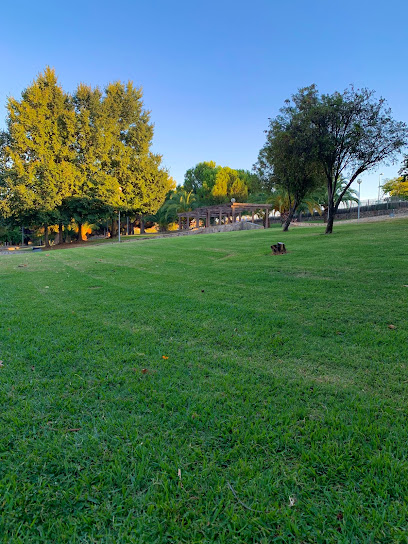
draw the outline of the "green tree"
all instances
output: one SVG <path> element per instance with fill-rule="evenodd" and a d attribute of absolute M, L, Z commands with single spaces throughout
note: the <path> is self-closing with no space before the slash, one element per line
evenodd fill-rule
<path fill-rule="evenodd" d="M 29 216 L 44 223 L 45 243 L 49 245 L 48 234 L 48 224 L 56 218 L 57 208 L 66 196 L 71 195 L 76 179 L 76 169 L 74 164 L 75 148 L 75 114 L 72 102 L 68 94 L 64 92 L 58 82 L 54 70 L 48 67 L 22 94 L 21 100 L 9 98 L 7 104 L 7 121 L 8 131 L 7 144 L 3 146 L 3 175 L 2 208 L 5 213 L 17 217 Z"/>
<path fill-rule="evenodd" d="M 108 204 L 118 203 L 119 184 L 112 172 L 110 153 L 114 145 L 114 135 L 103 107 L 103 95 L 99 88 L 93 89 L 89 86 L 80 83 L 73 96 L 76 115 L 76 149 L 75 162 L 78 173 L 78 179 L 73 189 L 72 196 L 82 198 L 99 199 Z"/>
<path fill-rule="evenodd" d="M 408 130 L 405 123 L 395 121 L 383 98 L 375 99 L 374 92 L 366 89 L 356 91 L 352 86 L 341 93 L 326 94 L 320 95 L 315 85 L 300 90 L 286 106 L 304 117 L 307 130 L 317 147 L 317 156 L 326 178 L 328 201 L 328 216 L 326 230 L 327 234 L 332 232 L 335 213 L 346 192 L 361 173 L 375 167 L 383 161 L 395 162 L 396 158 L 408 140 Z M 347 183 L 338 191 L 344 176 L 348 179 Z"/>
<path fill-rule="evenodd" d="M 248 196 L 253 195 L 261 195 L 264 191 L 261 180 L 259 176 L 256 172 L 242 169 L 237 169 L 236 171 L 239 177 L 245 184 L 247 186 Z"/>
<path fill-rule="evenodd" d="M 215 182 L 211 192 L 212 196 L 216 202 L 225 202 L 233 198 L 241 202 L 245 201 L 248 194 L 248 188 L 244 181 L 239 176 L 237 171 L 228 167 L 219 167 L 218 171 L 216 175 Z"/>
<path fill-rule="evenodd" d="M 179 213 L 192 211 L 196 202 L 197 202 L 197 198 L 193 191 L 187 192 L 184 188 L 179 188 L 174 192 L 172 193 L 170 197 L 166 202 L 167 209 L 174 209 L 175 213 Z"/>
<path fill-rule="evenodd" d="M 214 161 L 205 161 L 198 164 L 194 167 L 186 171 L 183 188 L 188 192 L 192 191 L 197 196 L 201 203 L 205 204 L 209 204 L 213 203 L 212 191 L 216 181 L 216 177 L 220 167 L 218 167 Z"/>
<path fill-rule="evenodd" d="M 266 132 L 266 143 L 260 151 L 255 167 L 260 177 L 264 181 L 263 186 L 278 189 L 278 195 L 285 194 L 285 219 L 282 230 L 287 231 L 297 209 L 307 195 L 323 181 L 322 171 L 317 161 L 317 148 L 312 128 L 308 120 L 297 107 L 287 103 L 280 111 L 280 115 L 270 120 L 269 128 Z M 280 207 L 284 206 L 282 201 Z"/>
<path fill-rule="evenodd" d="M 85 85 L 79 85 L 74 95 L 74 101 L 77 118 L 77 148 L 76 163 L 79 173 L 79 179 L 72 195 L 78 198 L 69 201 L 69 210 L 73 211 L 73 205 L 76 201 L 80 206 L 74 211 L 78 221 L 90 221 L 88 217 L 81 217 L 80 213 L 92 213 L 91 206 L 83 206 L 83 199 L 88 198 L 92 202 L 102 202 L 116 213 L 120 210 L 129 214 L 139 213 L 143 225 L 143 214 L 151 214 L 156 212 L 163 202 L 168 191 L 175 184 L 161 164 L 162 157 L 150 151 L 153 135 L 153 126 L 150 122 L 150 113 L 144 109 L 141 89 L 134 87 L 131 82 L 124 84 L 116 82 L 107 86 L 104 93 Z"/>
<path fill-rule="evenodd" d="M 174 191 L 170 191 L 166 200 L 159 210 L 155 214 L 150 216 L 149 218 L 157 223 L 160 231 L 166 231 L 169 225 L 177 220 L 177 213 L 192 211 L 197 201 L 196 195 L 191 191 L 187 192 L 184 188 L 180 187 Z"/>
<path fill-rule="evenodd" d="M 188 192 L 192 191 L 203 206 L 228 201 L 233 198 L 241 202 L 247 200 L 249 192 L 257 193 L 260 189 L 260 180 L 256 173 L 241 169 L 237 170 L 227 167 L 217 166 L 214 161 L 200 162 L 194 167 L 186 171 L 183 188 Z"/>
<path fill-rule="evenodd" d="M 311 214 L 315 211 L 324 216 L 324 220 L 327 224 L 328 216 L 328 198 L 327 187 L 323 186 L 308 195 L 307 199 L 305 200 L 305 204 L 308 210 Z M 336 188 L 336 192 L 333 199 L 337 200 L 341 194 L 343 195 L 341 201 L 344 203 L 349 205 L 353 202 L 358 203 L 358 193 L 349 186 L 347 189 L 348 181 L 342 178 L 341 178 Z"/>
<path fill-rule="evenodd" d="M 382 187 L 384 193 L 397 197 L 404 199 L 408 199 L 408 180 L 405 176 L 400 176 L 387 181 Z"/>
<path fill-rule="evenodd" d="M 131 82 L 124 84 L 117 82 L 106 87 L 103 103 L 104 118 L 107 125 L 106 130 L 110 136 L 112 143 L 109 152 L 108 172 L 117 183 L 109 204 L 127 212 L 138 212 L 141 217 L 141 230 L 143 230 L 143 214 L 153 214 L 161 207 L 169 190 L 174 187 L 174 182 L 165 168 L 161 166 L 162 156 L 151 152 L 153 133 L 153 126 L 150 120 L 150 112 L 144 109 L 142 90 L 133 86 Z"/>
<path fill-rule="evenodd" d="M 404 181 L 407 181 L 408 177 L 408 156 L 407 154 L 404 158 L 403 163 L 399 172 L 399 173 L 402 177 Z"/>

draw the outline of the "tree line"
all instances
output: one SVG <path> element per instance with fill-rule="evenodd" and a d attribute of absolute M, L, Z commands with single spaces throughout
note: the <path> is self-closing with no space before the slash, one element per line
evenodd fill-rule
<path fill-rule="evenodd" d="M 58 82 L 54 69 L 47 68 L 22 94 L 21 99 L 9 98 L 7 104 L 7 130 L 0 135 L 0 212 L 4 220 L 25 225 L 43 225 L 46 246 L 48 243 L 48 227 L 52 224 L 59 224 L 59 242 L 63 240 L 64 227 L 74 220 L 78 226 L 78 238 L 82 239 L 82 226 L 85 222 L 93 223 L 115 217 L 119 209 L 133 216 L 155 213 L 174 184 L 166 169 L 162 165 L 162 156 L 152 152 L 153 125 L 150 121 L 150 112 L 144 108 L 142 90 L 131 83 L 116 82 L 108 85 L 102 90 L 81 83 L 72 95 L 64 91 Z"/>
<path fill-rule="evenodd" d="M 131 83 L 111 83 L 103 90 L 80 84 L 72 95 L 65 92 L 58 83 L 54 70 L 48 68 L 23 92 L 20 100 L 9 98 L 7 105 L 7 129 L 0 136 L 0 212 L 2 216 L 20 224 L 43 224 L 47 243 L 48 225 L 59 224 L 59 241 L 63 240 L 64 226 L 75 220 L 80 240 L 83 222 L 96 223 L 111 217 L 111 233 L 115 235 L 115 219 L 117 211 L 123 210 L 126 214 L 155 222 L 161 230 L 166 230 L 180 212 L 189 211 L 198 206 L 224 203 L 228 201 L 270 203 L 281 213 L 283 228 L 287 230 L 296 212 L 303 209 L 324 214 L 327 234 L 332 232 L 334 217 L 342 200 L 356 200 L 356 194 L 351 187 L 361 174 L 374 168 L 383 162 L 395 163 L 408 141 L 408 125 L 393 119 L 390 109 L 383 98 L 376 98 L 374 91 L 350 87 L 341 93 L 320 94 L 315 84 L 301 89 L 286 101 L 265 131 L 266 140 L 251 171 L 221 166 L 212 161 L 202 162 L 187 170 L 183 185 L 177 187 L 161 163 L 161 156 L 150 151 L 154 131 L 148 111 L 144 109 L 142 91 Z M 387 190 L 405 194 L 408 165 L 406 157 L 400 177 Z"/>
<path fill-rule="evenodd" d="M 374 92 L 366 89 L 356 90 L 351 86 L 342 93 L 320 94 L 315 84 L 300 90 L 287 100 L 276 117 L 270 119 L 266 135 L 266 142 L 260 151 L 252 172 L 217 166 L 213 161 L 201 162 L 186 172 L 183 186 L 172 193 L 155 216 L 157 221 L 165 224 L 174 218 L 175 212 L 191 211 L 195 206 L 228 202 L 232 197 L 241 202 L 272 203 L 274 209 L 280 212 L 284 230 L 287 230 L 296 212 L 307 209 L 324 215 L 327 234 L 332 232 L 335 215 L 341 202 L 357 200 L 356 193 L 351 187 L 360 175 L 384 162 L 395 163 L 408 141 L 408 129 L 405 123 L 394 120 L 390 109 L 383 98 L 376 99 Z M 401 171 L 402 176 L 390 188 L 386 185 L 384 189 L 404 194 L 407 189 L 408 157 Z"/>

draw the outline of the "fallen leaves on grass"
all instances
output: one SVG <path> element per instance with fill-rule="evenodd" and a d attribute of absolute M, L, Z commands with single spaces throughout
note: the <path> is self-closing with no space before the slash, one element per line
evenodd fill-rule
<path fill-rule="evenodd" d="M 3 361 L 0 360 L 0 368 L 3 367 L 4 367 Z"/>
<path fill-rule="evenodd" d="M 161 357 L 165 360 L 169 359 L 169 357 L 164 355 Z"/>
<path fill-rule="evenodd" d="M 77 432 L 81 430 L 81 428 L 70 428 L 72 429 L 67 429 L 67 432 Z"/>
<path fill-rule="evenodd" d="M 388 328 L 394 330 L 397 328 L 395 325 L 391 324 L 390 325 L 389 323 Z"/>
<path fill-rule="evenodd" d="M 293 507 L 296 503 L 296 498 L 294 497 L 289 496 L 289 507 Z"/>
<path fill-rule="evenodd" d="M 152 370 L 147 368 L 141 368 L 143 369 L 137 368 L 132 368 L 133 372 L 141 372 L 143 375 L 148 374 L 153 374 L 157 372 L 156 370 Z"/>

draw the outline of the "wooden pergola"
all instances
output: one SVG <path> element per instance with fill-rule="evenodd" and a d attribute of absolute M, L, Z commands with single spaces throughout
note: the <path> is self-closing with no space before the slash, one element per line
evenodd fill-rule
<path fill-rule="evenodd" d="M 195 219 L 197 229 L 199 227 L 200 219 L 204 221 L 206 227 L 209 227 L 211 223 L 211 218 L 217 218 L 220 224 L 234 223 L 242 220 L 242 212 L 252 212 L 252 222 L 254 222 L 254 215 L 257 210 L 265 210 L 265 228 L 269 228 L 269 216 L 271 205 L 267 204 L 247 203 L 230 203 L 228 204 L 216 205 L 196 208 L 195 210 L 188 212 L 184 212 L 178 213 L 179 230 L 182 230 L 183 226 L 182 218 L 186 218 L 186 229 L 190 229 L 190 220 Z"/>

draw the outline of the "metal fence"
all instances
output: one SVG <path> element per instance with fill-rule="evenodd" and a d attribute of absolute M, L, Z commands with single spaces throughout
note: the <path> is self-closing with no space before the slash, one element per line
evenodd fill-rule
<path fill-rule="evenodd" d="M 394 215 L 408 210 L 408 200 L 395 199 L 391 198 L 385 199 L 372 199 L 362 200 L 360 203 L 360 217 L 366 217 L 384 215 Z M 354 202 L 346 203 L 342 202 L 339 207 L 336 214 L 336 219 L 353 219 L 358 217 L 358 202 Z M 323 217 L 316 212 L 313 215 L 308 212 L 300 212 L 295 215 L 298 221 L 319 221 L 319 220 L 323 221 Z"/>

